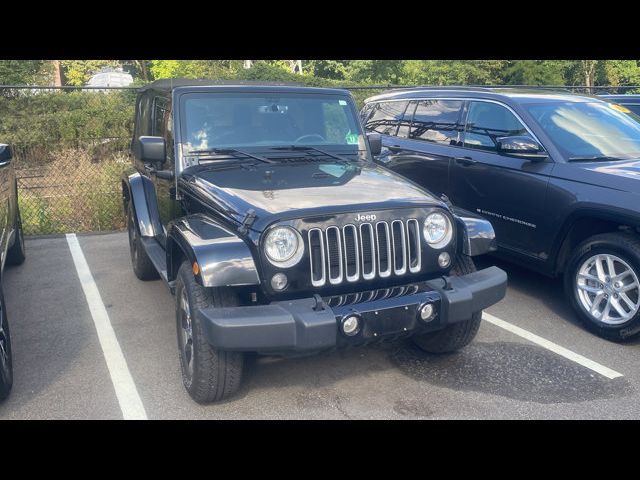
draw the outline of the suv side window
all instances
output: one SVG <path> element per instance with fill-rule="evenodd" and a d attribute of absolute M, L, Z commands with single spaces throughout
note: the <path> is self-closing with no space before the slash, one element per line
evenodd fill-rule
<path fill-rule="evenodd" d="M 148 95 L 144 95 L 140 97 L 137 108 L 136 131 L 136 139 L 140 136 L 146 136 L 151 134 L 149 130 L 151 113 L 150 110 L 150 99 Z"/>
<path fill-rule="evenodd" d="M 499 137 L 521 135 L 527 134 L 527 131 L 523 124 L 505 107 L 497 104 L 488 102 L 472 101 L 469 106 L 465 128 L 464 143 L 465 147 L 483 150 L 492 152 L 496 152 L 497 138 Z"/>
<path fill-rule="evenodd" d="M 395 136 L 399 124 L 407 107 L 408 101 L 393 101 L 391 102 L 382 102 L 375 104 L 371 114 L 366 124 L 366 129 L 370 131 L 374 131 L 381 134 Z"/>
<path fill-rule="evenodd" d="M 457 145 L 459 141 L 459 136 L 462 129 L 461 116 L 461 112 L 464 102 L 461 100 L 427 100 L 418 102 L 413 119 L 409 136 L 412 139 L 427 141 L 447 145 Z"/>
<path fill-rule="evenodd" d="M 161 97 L 157 97 L 154 99 L 153 116 L 153 131 L 152 135 L 156 136 L 160 136 L 164 137 L 166 132 L 166 122 L 167 100 Z"/>
<path fill-rule="evenodd" d="M 153 104 L 153 130 L 152 135 L 164 137 L 166 141 L 167 155 L 168 161 L 173 162 L 173 130 L 170 103 L 166 98 L 160 97 L 155 97 Z"/>
<path fill-rule="evenodd" d="M 367 121 L 369 117 L 370 116 L 375 104 L 371 103 L 369 103 L 364 106 L 360 114 L 361 119 L 362 123 L 366 125 Z"/>
<path fill-rule="evenodd" d="M 399 123 L 398 130 L 396 136 L 403 138 L 409 137 L 410 129 L 415 110 L 416 110 L 417 101 L 411 101 L 406 109 L 402 118 Z"/>

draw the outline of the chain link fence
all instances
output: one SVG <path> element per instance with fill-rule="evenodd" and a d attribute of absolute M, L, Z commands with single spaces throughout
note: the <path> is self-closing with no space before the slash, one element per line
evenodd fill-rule
<path fill-rule="evenodd" d="M 19 202 L 25 234 L 34 235 L 73 232 L 118 230 L 125 228 L 125 218 L 122 210 L 120 178 L 123 173 L 132 169 L 129 148 L 133 126 L 136 88 L 70 88 L 0 86 L 0 143 L 10 143 L 14 150 L 14 165 L 18 182 Z M 537 87 L 579 93 L 631 93 L 640 92 L 639 86 L 608 87 L 561 86 Z M 360 109 L 365 99 L 389 89 L 414 88 L 418 86 L 369 85 L 345 87 L 352 92 Z"/>
<path fill-rule="evenodd" d="M 107 90 L 0 87 L 0 142 L 11 144 L 14 152 L 13 163 L 17 178 L 19 203 L 24 230 L 27 235 L 50 234 L 70 232 L 116 230 L 124 228 L 125 224 L 122 208 L 120 178 L 122 173 L 130 169 L 129 149 L 134 115 L 135 91 L 129 89 Z"/>
<path fill-rule="evenodd" d="M 28 235 L 72 232 L 117 230 L 125 227 L 122 205 L 120 176 L 131 168 L 127 150 L 130 139 L 111 138 L 105 139 L 80 141 L 62 146 L 58 144 L 14 145 L 15 170 L 17 179 L 19 203 L 24 231 Z"/>

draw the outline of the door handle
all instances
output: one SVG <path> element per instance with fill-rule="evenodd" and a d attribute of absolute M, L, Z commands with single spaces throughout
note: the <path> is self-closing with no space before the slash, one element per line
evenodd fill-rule
<path fill-rule="evenodd" d="M 386 146 L 387 149 L 395 153 L 396 153 L 402 150 L 402 147 L 398 145 L 389 145 L 391 146 Z"/>
<path fill-rule="evenodd" d="M 463 166 L 469 166 L 473 165 L 477 163 L 478 162 L 470 157 L 464 156 L 466 157 L 457 157 L 455 158 L 455 162 Z"/>

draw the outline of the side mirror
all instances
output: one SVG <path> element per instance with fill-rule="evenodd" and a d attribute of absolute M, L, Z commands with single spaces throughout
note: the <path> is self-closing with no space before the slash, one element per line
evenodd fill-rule
<path fill-rule="evenodd" d="M 4 163 L 5 164 L 10 162 L 13 157 L 12 149 L 10 145 L 6 144 L 0 144 L 0 163 Z"/>
<path fill-rule="evenodd" d="M 380 133 L 367 133 L 367 137 L 372 155 L 379 155 L 382 150 L 382 139 Z"/>
<path fill-rule="evenodd" d="M 134 153 L 139 160 L 146 163 L 163 164 L 166 160 L 166 142 L 163 137 L 149 136 L 140 136 L 137 141 Z"/>
<path fill-rule="evenodd" d="M 521 136 L 517 136 L 501 137 L 497 138 L 497 149 L 499 153 L 520 158 L 528 159 L 532 161 L 541 161 L 549 157 L 548 155 L 539 143 L 531 137 L 527 135 L 523 135 Z"/>

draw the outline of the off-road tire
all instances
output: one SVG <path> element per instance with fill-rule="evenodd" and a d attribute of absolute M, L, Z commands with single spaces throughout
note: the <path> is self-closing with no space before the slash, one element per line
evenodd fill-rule
<path fill-rule="evenodd" d="M 192 398 L 197 402 L 203 404 L 220 401 L 229 397 L 237 391 L 241 383 L 244 357 L 243 353 L 219 350 L 209 344 L 205 336 L 202 325 L 196 312 L 200 309 L 215 307 L 231 307 L 240 305 L 238 297 L 229 289 L 221 288 L 209 288 L 203 287 L 197 283 L 192 272 L 191 265 L 187 262 L 183 262 L 179 270 L 176 283 L 176 321 L 179 356 L 184 386 Z M 185 350 L 181 344 L 181 335 L 182 321 L 181 300 L 183 290 L 186 290 L 190 311 L 192 339 L 192 352 L 193 370 L 190 378 Z"/>
<path fill-rule="evenodd" d="M 4 299 L 2 292 L 0 291 L 0 335 L 2 338 L 2 343 L 5 347 L 6 355 L 2 358 L 0 358 L 0 401 L 4 400 L 9 394 L 11 390 L 13 381 L 12 359 L 11 348 L 11 342 Z M 0 355 L 2 355 L 1 350 Z"/>
<path fill-rule="evenodd" d="M 16 229 L 13 245 L 7 251 L 6 263 L 10 265 L 19 265 L 23 263 L 26 257 L 23 231 L 20 212 L 17 208 L 15 221 Z"/>
<path fill-rule="evenodd" d="M 130 202 L 127 211 L 127 222 L 131 261 L 133 270 L 137 278 L 144 281 L 158 279 L 159 275 L 155 267 L 149 257 L 141 241 L 139 229 L 136 222 L 132 206 Z"/>
<path fill-rule="evenodd" d="M 454 323 L 442 329 L 437 331 L 415 336 L 413 338 L 414 343 L 423 351 L 431 353 L 445 353 L 457 351 L 470 343 L 476 337 L 481 321 L 482 311 L 473 314 L 471 319 Z M 465 275 L 476 271 L 475 265 L 471 257 L 461 254 L 456 254 L 454 261 L 454 265 L 451 271 L 451 275 L 458 276 Z"/>
<path fill-rule="evenodd" d="M 617 342 L 624 341 L 640 333 L 640 310 L 630 319 L 626 322 L 614 325 L 599 321 L 584 311 L 577 294 L 576 287 L 576 276 L 581 265 L 590 257 L 597 254 L 611 254 L 621 259 L 630 266 L 638 278 L 640 278 L 640 238 L 635 234 L 623 232 L 614 232 L 595 235 L 585 240 L 575 248 L 566 265 L 564 276 L 564 287 L 566 296 L 581 322 L 591 332 L 603 338 Z"/>

